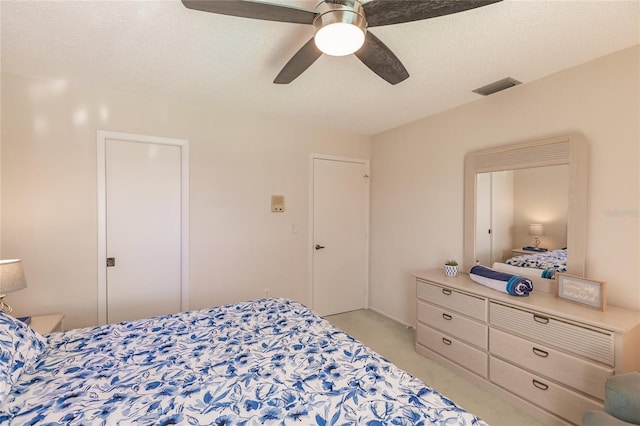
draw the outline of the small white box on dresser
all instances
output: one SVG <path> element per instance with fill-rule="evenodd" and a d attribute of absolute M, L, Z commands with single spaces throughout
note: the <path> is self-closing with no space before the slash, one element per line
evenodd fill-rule
<path fill-rule="evenodd" d="M 474 283 L 465 273 L 455 277 L 446 277 L 440 269 L 421 272 L 416 274 L 417 316 L 416 351 L 438 362 L 499 395 L 515 402 L 520 407 L 547 424 L 580 424 L 583 411 L 603 408 L 604 382 L 611 375 L 640 370 L 640 312 L 611 306 L 604 313 L 556 297 L 548 293 L 534 291 L 527 297 L 515 297 Z"/>

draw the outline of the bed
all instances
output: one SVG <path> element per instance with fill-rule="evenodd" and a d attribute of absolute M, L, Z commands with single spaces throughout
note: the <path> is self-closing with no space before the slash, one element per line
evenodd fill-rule
<path fill-rule="evenodd" d="M 508 259 L 502 264 L 494 264 L 493 268 L 505 272 L 539 276 L 543 278 L 554 279 L 556 273 L 566 273 L 567 269 L 567 249 L 561 249 L 550 251 L 516 256 Z"/>
<path fill-rule="evenodd" d="M 8 315 L 0 313 L 0 394 L 0 424 L 17 425 L 34 424 L 51 425 L 163 425 L 174 424 L 197 425 L 268 425 L 272 424 L 331 425 L 357 424 L 370 425 L 487 425 L 479 419 L 318 316 L 299 303 L 285 299 L 271 298 L 148 319 L 74 330 L 42 336 Z"/>

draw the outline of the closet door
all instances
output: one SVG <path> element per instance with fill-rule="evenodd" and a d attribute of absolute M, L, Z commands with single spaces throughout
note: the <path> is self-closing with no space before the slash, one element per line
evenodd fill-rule
<path fill-rule="evenodd" d="M 181 146 L 114 139 L 105 139 L 106 245 L 106 322 L 111 323 L 178 312 L 181 306 Z"/>
<path fill-rule="evenodd" d="M 492 219 L 492 214 L 491 173 L 479 173 L 476 178 L 476 189 L 477 193 L 476 200 L 476 260 L 482 265 L 491 267 L 493 262 L 492 253 Z"/>

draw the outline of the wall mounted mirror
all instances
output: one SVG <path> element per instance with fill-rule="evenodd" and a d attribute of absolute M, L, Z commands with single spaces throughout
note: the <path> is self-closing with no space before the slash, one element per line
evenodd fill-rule
<path fill-rule="evenodd" d="M 563 137 L 514 144 L 472 152 L 465 156 L 464 201 L 464 255 L 463 264 L 466 271 L 478 262 L 490 267 L 511 257 L 531 253 L 524 248 L 536 247 L 547 250 L 550 256 L 566 256 L 566 272 L 574 275 L 585 276 L 588 147 L 585 139 L 577 134 Z M 551 292 L 555 290 L 552 281 L 541 277 L 537 272 L 523 268 L 512 272 L 524 275 L 531 275 L 540 290 Z"/>

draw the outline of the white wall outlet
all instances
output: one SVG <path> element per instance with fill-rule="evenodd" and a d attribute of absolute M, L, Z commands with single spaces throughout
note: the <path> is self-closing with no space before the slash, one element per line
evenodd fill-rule
<path fill-rule="evenodd" d="M 269 297 L 270 295 L 270 291 L 272 291 L 268 288 L 266 288 L 265 290 L 264 288 L 265 297 Z"/>
<path fill-rule="evenodd" d="M 272 195 L 271 198 L 271 211 L 274 212 L 284 212 L 284 195 Z"/>

